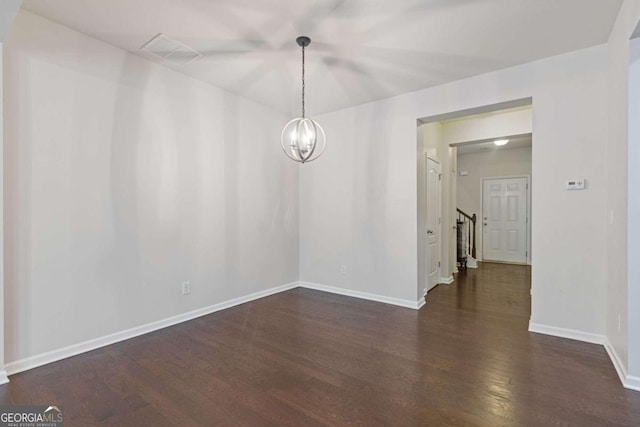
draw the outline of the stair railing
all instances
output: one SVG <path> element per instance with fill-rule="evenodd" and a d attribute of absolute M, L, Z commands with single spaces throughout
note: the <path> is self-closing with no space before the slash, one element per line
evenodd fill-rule
<path fill-rule="evenodd" d="M 476 258 L 476 224 L 477 218 L 476 214 L 470 215 L 457 208 L 458 220 L 459 221 L 467 224 L 465 228 L 468 234 L 468 238 L 466 239 L 467 249 L 467 254 L 469 254 L 474 258 Z"/>

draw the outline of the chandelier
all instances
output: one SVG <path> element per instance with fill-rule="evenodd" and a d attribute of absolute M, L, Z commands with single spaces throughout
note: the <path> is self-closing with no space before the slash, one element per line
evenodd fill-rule
<path fill-rule="evenodd" d="M 323 153 L 326 143 L 326 137 L 323 129 L 316 121 L 305 116 L 305 49 L 311 42 L 310 38 L 305 36 L 301 36 L 296 39 L 297 44 L 302 48 L 302 112 L 301 117 L 296 118 L 287 123 L 282 130 L 281 139 L 281 145 L 286 155 L 293 160 L 297 162 L 303 163 L 312 161 L 318 158 Z"/>

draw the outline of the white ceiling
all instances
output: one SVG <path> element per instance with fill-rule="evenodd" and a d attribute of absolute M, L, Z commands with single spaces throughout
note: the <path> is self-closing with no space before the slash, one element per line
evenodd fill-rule
<path fill-rule="evenodd" d="M 521 135 L 513 137 L 497 138 L 495 139 L 509 139 L 509 143 L 502 146 L 496 146 L 493 141 L 486 141 L 472 142 L 456 145 L 458 155 L 462 155 L 488 151 L 492 151 L 510 149 L 532 147 L 532 134 L 527 135 Z"/>
<path fill-rule="evenodd" d="M 178 70 L 287 113 L 299 113 L 300 94 L 300 51 L 294 40 L 299 35 L 308 35 L 313 41 L 307 52 L 307 111 L 313 115 L 412 91 L 606 42 L 622 0 L 216 0 L 24 0 L 23 8 L 131 52 L 147 56 L 138 49 L 156 34 L 163 33 L 203 53 L 205 57 L 185 66 L 170 66 Z"/>

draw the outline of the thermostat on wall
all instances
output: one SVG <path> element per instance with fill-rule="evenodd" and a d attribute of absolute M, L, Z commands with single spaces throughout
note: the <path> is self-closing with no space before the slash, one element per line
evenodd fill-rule
<path fill-rule="evenodd" d="M 568 180 L 566 184 L 566 189 L 569 190 L 584 190 L 585 188 L 585 179 L 575 179 L 571 180 Z"/>

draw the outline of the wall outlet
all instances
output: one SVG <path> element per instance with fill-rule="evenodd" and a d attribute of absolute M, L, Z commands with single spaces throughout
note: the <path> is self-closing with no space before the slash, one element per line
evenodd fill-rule
<path fill-rule="evenodd" d="M 340 269 L 340 273 L 343 275 L 346 275 L 348 270 L 347 269 L 347 265 L 341 265 Z"/>
<path fill-rule="evenodd" d="M 182 283 L 182 294 L 185 295 L 189 294 L 191 293 L 191 289 L 190 282 L 186 282 Z"/>

